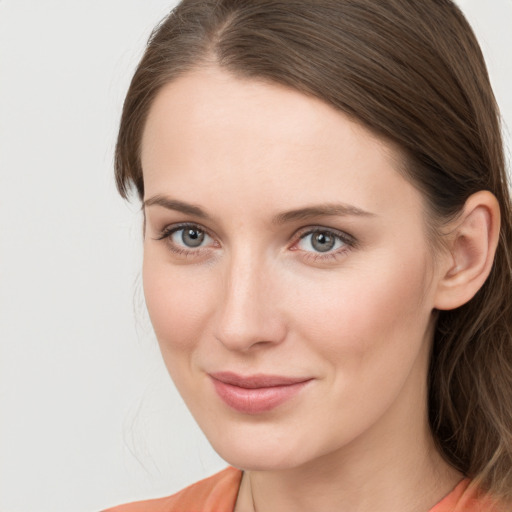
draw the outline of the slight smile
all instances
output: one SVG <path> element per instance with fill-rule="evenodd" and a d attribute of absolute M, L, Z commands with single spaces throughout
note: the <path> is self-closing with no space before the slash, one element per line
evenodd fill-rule
<path fill-rule="evenodd" d="M 230 407 L 241 413 L 250 414 L 257 414 L 270 411 L 297 395 L 313 379 L 304 377 L 294 378 L 282 376 L 259 374 L 248 376 L 242 376 L 229 372 L 209 373 L 215 389 L 220 398 Z"/>

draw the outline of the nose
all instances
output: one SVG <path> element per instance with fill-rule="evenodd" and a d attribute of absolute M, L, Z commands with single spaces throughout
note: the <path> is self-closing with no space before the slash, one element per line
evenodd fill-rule
<path fill-rule="evenodd" d="M 216 316 L 215 337 L 228 349 L 232 351 L 247 351 L 259 348 L 272 346 L 282 342 L 286 335 L 286 324 L 285 319 L 277 302 L 282 293 L 275 266 L 258 258 L 240 255 L 238 258 L 233 257 L 224 275 Z"/>

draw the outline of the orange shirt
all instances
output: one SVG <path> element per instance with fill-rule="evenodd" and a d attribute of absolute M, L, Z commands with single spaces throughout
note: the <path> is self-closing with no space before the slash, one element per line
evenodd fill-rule
<path fill-rule="evenodd" d="M 123 505 L 106 510 L 103 512 L 233 512 L 242 475 L 242 471 L 229 467 L 224 470 L 210 477 L 196 483 L 169 497 L 139 502 Z M 453 491 L 432 508 L 429 512 L 494 512 L 492 502 L 471 485 L 469 479 L 465 479 L 456 486 Z"/>
<path fill-rule="evenodd" d="M 233 512 L 242 475 L 242 471 L 229 467 L 224 470 L 210 477 L 189 486 L 176 494 L 168 497 L 123 505 L 109 509 L 103 512 Z"/>

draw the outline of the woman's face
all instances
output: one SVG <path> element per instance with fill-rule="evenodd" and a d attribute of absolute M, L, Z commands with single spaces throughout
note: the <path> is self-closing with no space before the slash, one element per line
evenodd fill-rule
<path fill-rule="evenodd" d="M 426 426 L 426 379 L 438 275 L 426 236 L 424 205 L 420 193 L 398 173 L 399 155 L 388 145 L 323 102 L 285 87 L 236 78 L 213 67 L 188 73 L 163 88 L 152 105 L 143 136 L 142 152 L 145 192 L 144 288 L 147 305 L 166 365 L 183 398 L 215 449 L 231 464 L 248 469 L 293 468 L 321 457 L 346 451 L 364 441 L 367 447 L 395 436 L 418 435 L 417 426 Z"/>

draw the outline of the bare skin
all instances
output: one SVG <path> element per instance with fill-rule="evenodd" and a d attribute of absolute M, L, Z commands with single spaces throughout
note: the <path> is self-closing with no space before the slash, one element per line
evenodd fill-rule
<path fill-rule="evenodd" d="M 426 208 L 421 194 L 397 170 L 401 157 L 397 150 L 319 100 L 280 86 L 238 79 L 212 66 L 188 73 L 162 88 L 151 109 L 143 138 L 142 151 L 145 191 L 144 289 L 149 313 L 169 372 L 197 422 L 220 455 L 231 464 L 245 470 L 235 512 L 427 512 L 464 477 L 444 462 L 434 446 L 427 422 L 427 371 L 436 309 L 455 307 L 465 300 L 449 275 L 474 260 L 475 250 L 465 260 L 446 250 L 434 256 L 426 231 Z M 249 412 L 235 408 L 219 396 L 212 373 L 231 372 L 240 376 L 271 375 L 305 379 L 308 383 L 295 396 L 265 411 Z M 488 209 L 483 195 L 467 214 L 477 211 L 475 223 L 487 241 Z"/>

